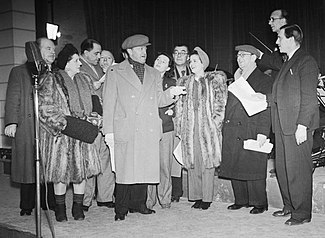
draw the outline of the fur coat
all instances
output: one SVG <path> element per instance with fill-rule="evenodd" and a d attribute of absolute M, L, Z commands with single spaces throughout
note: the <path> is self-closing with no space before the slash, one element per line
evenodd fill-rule
<path fill-rule="evenodd" d="M 198 103 L 198 124 L 199 138 L 203 161 L 205 168 L 211 168 L 219 166 L 221 158 L 221 149 L 222 141 L 221 128 L 224 116 L 227 94 L 226 76 L 221 70 L 216 72 L 206 72 L 204 76 L 199 79 L 197 96 L 199 100 Z M 186 87 L 187 95 L 181 96 L 176 105 L 175 128 L 176 136 L 182 139 L 182 149 L 184 165 L 186 169 L 193 168 L 194 164 L 194 135 L 195 118 L 194 103 L 194 76 L 193 74 L 183 77 L 178 80 L 177 85 L 184 86 Z"/>
<path fill-rule="evenodd" d="M 71 182 L 75 183 L 79 183 L 88 177 L 99 174 L 100 172 L 100 167 L 99 158 L 94 145 L 85 143 L 67 136 L 61 133 L 67 123 L 65 117 L 66 116 L 72 116 L 78 114 L 77 112 L 72 112 L 71 108 L 74 108 L 69 104 L 68 90 L 70 89 L 65 86 L 64 81 L 72 79 L 63 71 L 52 74 L 50 72 L 40 89 L 39 94 L 40 130 L 40 154 L 41 158 L 44 162 L 44 174 L 47 180 L 56 183 L 61 182 L 67 184 Z M 80 92 L 81 84 L 78 87 Z"/>

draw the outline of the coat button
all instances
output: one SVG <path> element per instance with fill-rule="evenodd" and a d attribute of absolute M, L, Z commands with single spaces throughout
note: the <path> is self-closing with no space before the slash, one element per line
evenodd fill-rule
<path fill-rule="evenodd" d="M 239 137 L 238 136 L 236 140 L 239 141 L 242 139 Z"/>
<path fill-rule="evenodd" d="M 227 125 L 230 121 L 231 120 L 226 120 L 225 122 Z"/>
<path fill-rule="evenodd" d="M 28 114 L 28 117 L 31 117 L 31 114 Z"/>
<path fill-rule="evenodd" d="M 240 122 L 238 122 L 237 125 L 239 125 L 239 126 L 243 124 Z"/>

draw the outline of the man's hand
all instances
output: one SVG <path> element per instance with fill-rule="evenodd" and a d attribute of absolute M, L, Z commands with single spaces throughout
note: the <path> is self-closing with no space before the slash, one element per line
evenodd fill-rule
<path fill-rule="evenodd" d="M 175 87 L 171 87 L 170 91 L 171 97 L 182 95 L 185 95 L 186 93 L 186 87 L 184 86 L 173 86 Z"/>
<path fill-rule="evenodd" d="M 258 134 L 257 137 L 257 141 L 259 145 L 259 147 L 262 147 L 265 143 L 267 139 L 267 136 L 266 136 L 262 134 Z"/>
<path fill-rule="evenodd" d="M 258 92 L 254 94 L 252 94 L 252 98 L 253 97 L 259 100 L 259 101 L 264 100 L 265 102 L 266 98 L 266 95 Z"/>
<path fill-rule="evenodd" d="M 295 136 L 297 145 L 299 145 L 306 141 L 307 139 L 307 127 L 303 125 L 298 124 L 296 132 L 295 131 Z"/>
<path fill-rule="evenodd" d="M 98 90 L 101 86 L 101 82 L 99 81 L 95 81 L 94 83 L 93 81 L 93 86 L 95 90 Z"/>
<path fill-rule="evenodd" d="M 16 132 L 17 124 L 13 124 L 6 126 L 4 132 L 6 136 L 11 137 L 15 137 Z"/>

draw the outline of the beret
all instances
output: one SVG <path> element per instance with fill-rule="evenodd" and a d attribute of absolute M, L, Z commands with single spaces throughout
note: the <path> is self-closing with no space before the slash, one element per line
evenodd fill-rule
<path fill-rule="evenodd" d="M 126 49 L 130 49 L 134 47 L 141 46 L 147 46 L 152 44 L 150 43 L 149 42 L 149 38 L 147 36 L 140 34 L 135 34 L 137 35 L 128 36 L 130 37 L 126 38 L 122 44 L 121 48 L 125 50 Z"/>
<path fill-rule="evenodd" d="M 63 49 L 59 52 L 57 60 L 57 65 L 60 69 L 64 69 L 68 61 L 69 57 L 73 56 L 74 54 L 78 54 L 78 50 L 71 44 L 66 44 Z"/>
<path fill-rule="evenodd" d="M 194 48 L 194 52 L 195 50 L 198 54 L 200 59 L 201 59 L 203 65 L 204 71 L 209 65 L 209 58 L 207 54 L 199 47 L 198 46 Z"/>
<path fill-rule="evenodd" d="M 256 55 L 258 59 L 260 57 L 260 53 L 258 49 L 251 45 L 239 45 L 235 47 L 235 50 L 238 51 L 242 51 L 251 53 Z"/>

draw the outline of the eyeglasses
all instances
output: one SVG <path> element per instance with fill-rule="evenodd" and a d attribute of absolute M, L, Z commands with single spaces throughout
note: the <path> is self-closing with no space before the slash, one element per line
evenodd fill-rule
<path fill-rule="evenodd" d="M 274 22 L 275 20 L 282 19 L 282 17 L 277 18 L 273 17 L 270 17 L 269 22 Z"/>
<path fill-rule="evenodd" d="M 179 55 L 180 56 L 184 56 L 188 54 L 188 52 L 180 52 L 177 51 L 173 52 L 173 55 L 178 56 Z"/>
<path fill-rule="evenodd" d="M 243 58 L 248 55 L 253 55 L 249 53 L 238 53 L 237 55 L 237 59 L 238 57 Z"/>

